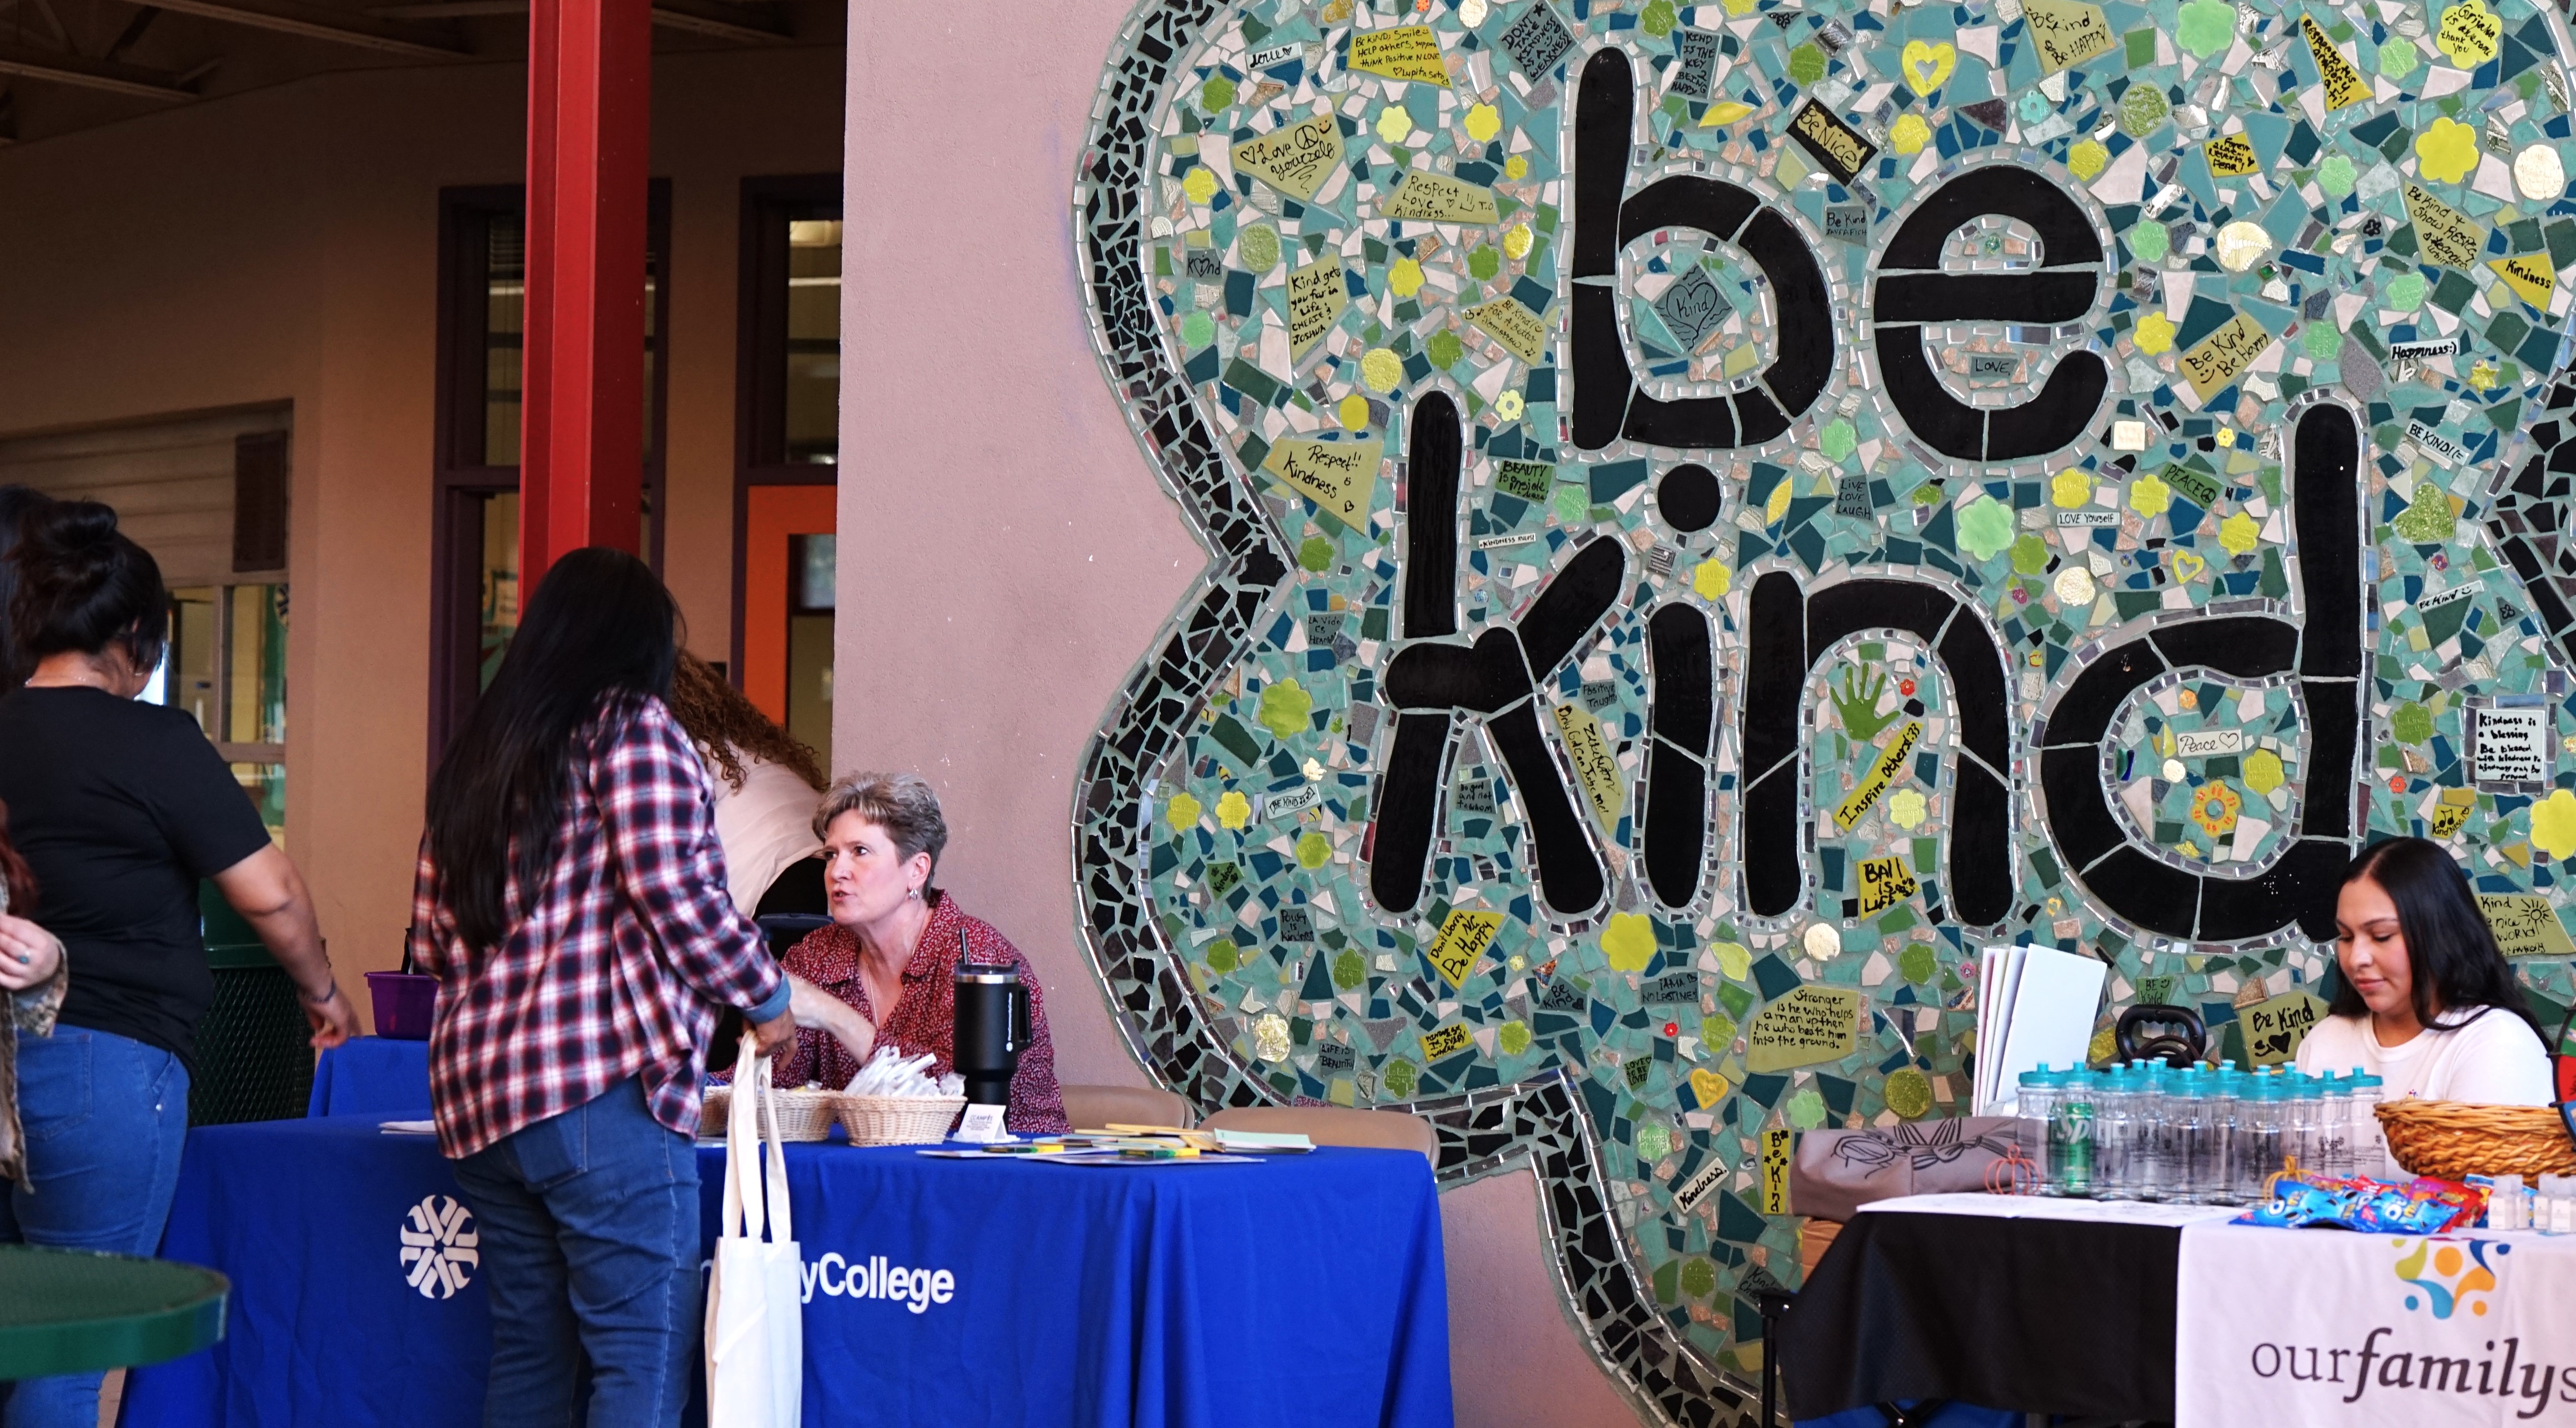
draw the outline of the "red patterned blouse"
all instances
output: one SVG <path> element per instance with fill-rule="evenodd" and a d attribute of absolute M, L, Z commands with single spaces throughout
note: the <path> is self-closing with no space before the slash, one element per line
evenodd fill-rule
<path fill-rule="evenodd" d="M 872 1007 L 859 972 L 860 948 L 855 934 L 839 925 L 820 929 L 797 944 L 784 958 L 786 969 L 841 999 L 877 1027 L 879 1047 L 892 1043 L 906 1056 L 927 1052 L 937 1057 L 933 1075 L 945 1075 L 954 1068 L 954 972 L 960 960 L 959 931 L 964 930 L 973 962 L 985 965 L 1015 965 L 1028 992 L 1031 1037 L 1018 1061 L 1004 1120 L 1014 1132 L 1045 1134 L 1071 1130 L 1056 1077 L 1043 997 L 1031 964 L 996 928 L 961 911 L 950 894 L 934 891 L 928 921 L 901 976 L 902 992 L 890 1018 L 880 1018 Z M 795 1049 L 779 1063 L 775 1078 L 782 1087 L 818 1082 L 835 1089 L 847 1085 L 861 1067 L 838 1040 L 820 1029 L 801 1028 Z"/>

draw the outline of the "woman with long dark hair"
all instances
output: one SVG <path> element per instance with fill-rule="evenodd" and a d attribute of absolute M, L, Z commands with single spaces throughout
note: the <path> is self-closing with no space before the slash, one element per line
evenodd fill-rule
<path fill-rule="evenodd" d="M 592 1377 L 588 1421 L 600 1427 L 676 1423 L 687 1395 L 699 1300 L 699 1185 L 694 1144 L 705 1043 L 720 1006 L 742 1010 L 769 1055 L 793 1045 L 790 984 L 730 898 L 704 770 L 670 709 L 678 611 L 660 581 L 633 555 L 594 547 L 563 556 L 539 584 L 499 670 L 432 778 L 410 944 L 418 965 L 441 980 L 430 1048 L 432 1103 L 441 1146 L 478 1221 L 494 1331 L 485 1423 L 560 1425 L 570 1420 L 584 1361 Z"/>
<path fill-rule="evenodd" d="M 214 997 L 201 929 L 199 882 L 206 879 L 244 917 L 294 982 L 317 1049 L 338 1044 L 358 1030 L 349 999 L 338 990 L 304 881 L 214 747 L 188 713 L 138 701 L 165 652 L 168 598 L 154 558 L 119 531 L 115 511 L 91 501 L 42 502 L 20 515 L 10 618 L 16 650 L 33 665 L 23 686 L 0 702 L 0 800 L 10 811 L 12 837 L 41 891 L 44 928 L 64 943 L 71 974 L 54 1033 L 19 1045 L 19 1100 L 27 1136 L 26 1181 L 0 1200 L 0 1241 L 149 1255 L 157 1248 L 173 1197 L 187 1122 L 194 1036 Z M 100 1374 L 27 1379 L 8 1389 L 0 1425 L 95 1425 Z"/>
<path fill-rule="evenodd" d="M 2548 1105 L 2554 1100 L 2548 1056 L 2541 1034 L 2460 867 L 2439 845 L 2419 838 L 2396 838 L 2373 844 L 2354 859 L 2343 878 L 2336 905 L 2338 985 L 2328 1016 L 2303 1040 L 2296 1063 L 2302 1072 L 2362 1070 L 2383 1078 L 2385 1100 L 2406 1097 L 2500 1105 Z"/>

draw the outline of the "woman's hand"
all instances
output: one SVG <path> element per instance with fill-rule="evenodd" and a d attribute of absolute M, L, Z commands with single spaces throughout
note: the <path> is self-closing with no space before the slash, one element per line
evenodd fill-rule
<path fill-rule="evenodd" d="M 816 985 L 790 973 L 792 990 L 791 1011 L 798 1025 L 819 1027 L 833 1036 L 859 1061 L 864 1063 L 873 1051 L 876 1037 L 876 1028 L 853 1007 Z"/>
<path fill-rule="evenodd" d="M 299 1003 L 313 1031 L 308 1043 L 314 1050 L 325 1050 L 341 1045 L 362 1032 L 350 998 L 340 993 L 335 981 L 326 986 L 319 999 L 301 990 L 297 993 Z"/>
<path fill-rule="evenodd" d="M 59 940 L 36 923 L 0 913 L 0 990 L 14 992 L 40 985 L 50 980 L 61 966 L 64 950 Z"/>

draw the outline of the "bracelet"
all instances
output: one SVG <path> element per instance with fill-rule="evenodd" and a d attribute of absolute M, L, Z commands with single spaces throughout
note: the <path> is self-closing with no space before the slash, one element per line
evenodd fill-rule
<path fill-rule="evenodd" d="M 337 996 L 339 991 L 335 981 L 327 985 L 325 993 L 318 997 L 308 995 L 299 990 L 298 996 L 306 1005 L 318 1008 L 327 1005 Z"/>

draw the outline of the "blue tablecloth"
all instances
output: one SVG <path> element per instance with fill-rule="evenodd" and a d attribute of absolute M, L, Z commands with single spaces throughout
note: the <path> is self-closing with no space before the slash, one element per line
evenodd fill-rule
<path fill-rule="evenodd" d="M 431 1113 L 426 1042 L 361 1036 L 319 1054 L 308 1105 L 308 1116 L 363 1115 L 400 1119 L 426 1119 Z"/>
<path fill-rule="evenodd" d="M 910 1150 L 791 1146 L 788 1175 L 807 1276 L 805 1423 L 836 1424 L 1444 1425 L 1452 1423 L 1444 1274 L 1437 1193 L 1425 1161 L 1410 1152 L 1329 1149 L 1255 1164 L 1102 1169 L 924 1158 Z M 163 1256 L 217 1267 L 235 1284 L 226 1339 L 213 1349 L 130 1376 L 123 1424 L 341 1428 L 478 1423 L 491 1334 L 481 1270 L 450 1171 L 429 1137 L 384 1135 L 373 1115 L 207 1127 L 190 1132 Z M 893 1268 L 950 1271 L 956 1288 L 945 1305 L 852 1296 L 850 1286 Z M 722 1147 L 701 1146 L 706 1236 L 713 1241 L 720 1204 Z"/>

